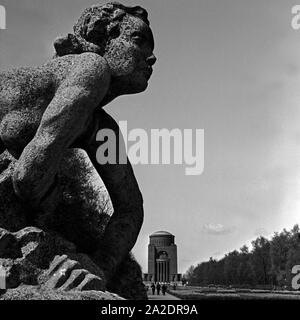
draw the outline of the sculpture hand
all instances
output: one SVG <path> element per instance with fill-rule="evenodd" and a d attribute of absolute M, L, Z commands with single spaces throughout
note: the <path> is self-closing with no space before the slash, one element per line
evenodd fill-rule
<path fill-rule="evenodd" d="M 104 273 L 101 277 L 97 276 L 82 268 L 79 262 L 70 259 L 65 255 L 60 256 L 56 256 L 51 264 L 50 268 L 44 276 L 49 277 L 45 284 L 46 287 L 50 289 L 55 289 L 67 291 L 72 290 L 88 291 L 91 290 L 101 291 L 105 291 L 105 286 L 106 282 L 104 278 Z"/>

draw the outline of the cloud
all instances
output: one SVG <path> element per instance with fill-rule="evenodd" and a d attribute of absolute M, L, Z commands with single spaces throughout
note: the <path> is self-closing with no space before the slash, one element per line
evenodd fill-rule
<path fill-rule="evenodd" d="M 208 234 L 215 235 L 227 235 L 233 233 L 235 229 L 235 227 L 231 226 L 227 226 L 227 227 L 221 224 L 217 224 L 209 223 L 210 224 L 205 224 L 203 227 L 204 232 Z"/>

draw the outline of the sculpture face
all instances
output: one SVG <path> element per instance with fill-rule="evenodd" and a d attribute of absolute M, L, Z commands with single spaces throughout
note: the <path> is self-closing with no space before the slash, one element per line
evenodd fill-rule
<path fill-rule="evenodd" d="M 108 63 L 112 71 L 112 75 L 117 78 L 122 84 L 123 94 L 137 93 L 145 90 L 152 73 L 152 65 L 157 61 L 153 54 L 154 44 L 153 35 L 151 29 L 140 19 L 129 15 L 124 17 L 120 30 L 120 35 L 116 38 L 111 40 L 106 49 L 104 56 Z"/>

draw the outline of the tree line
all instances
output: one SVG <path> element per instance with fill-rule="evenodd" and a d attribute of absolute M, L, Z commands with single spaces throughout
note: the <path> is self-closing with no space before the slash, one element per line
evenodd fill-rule
<path fill-rule="evenodd" d="M 212 258 L 195 266 L 190 267 L 184 276 L 189 285 L 197 285 L 202 286 L 215 285 L 241 287 L 273 287 L 290 288 L 292 276 L 291 271 L 294 265 L 300 265 L 300 233 L 299 226 L 295 225 L 290 231 L 284 230 L 279 233 L 275 232 L 270 240 L 262 236 L 252 241 L 252 249 L 248 248 L 246 245 L 241 248 L 228 253 L 220 260 L 216 260 Z"/>

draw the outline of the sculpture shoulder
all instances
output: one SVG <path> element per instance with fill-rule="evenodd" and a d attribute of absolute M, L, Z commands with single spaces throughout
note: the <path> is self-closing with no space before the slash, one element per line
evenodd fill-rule
<path fill-rule="evenodd" d="M 74 67 L 84 72 L 89 76 L 96 77 L 105 77 L 110 76 L 111 71 L 107 62 L 106 59 L 99 55 L 94 53 L 88 52 L 87 53 L 83 53 L 79 55 L 76 55 L 74 59 Z"/>
<path fill-rule="evenodd" d="M 77 86 L 92 87 L 107 86 L 110 82 L 111 76 L 111 71 L 106 60 L 101 56 L 97 54 L 88 52 L 80 54 L 63 56 L 52 60 L 45 66 L 48 69 L 52 69 L 55 76 L 59 85 L 69 86 L 79 85 Z"/>

